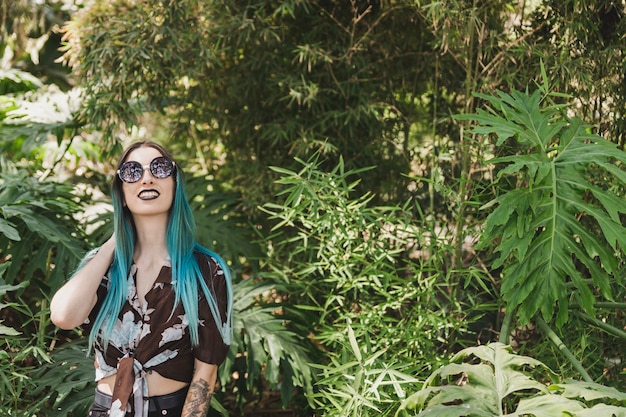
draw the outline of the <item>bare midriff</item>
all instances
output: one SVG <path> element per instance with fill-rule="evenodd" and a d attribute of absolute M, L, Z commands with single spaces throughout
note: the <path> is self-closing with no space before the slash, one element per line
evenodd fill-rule
<path fill-rule="evenodd" d="M 169 394 L 180 390 L 186 387 L 188 383 L 183 382 L 166 378 L 162 376 L 158 373 L 153 371 L 149 371 L 146 376 L 149 396 L 156 396 Z M 98 390 L 105 394 L 111 395 L 115 384 L 116 375 L 111 375 L 100 380 L 97 385 Z"/>

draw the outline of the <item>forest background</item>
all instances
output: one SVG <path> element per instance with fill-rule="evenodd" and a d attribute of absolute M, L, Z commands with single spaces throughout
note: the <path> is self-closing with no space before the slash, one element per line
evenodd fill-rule
<path fill-rule="evenodd" d="M 0 414 L 11 416 L 83 416 L 93 395 L 93 365 L 80 332 L 57 330 L 49 321 L 49 300 L 87 250 L 101 244 L 111 233 L 109 189 L 117 156 L 124 145 L 136 139 L 156 140 L 172 150 L 185 174 L 198 225 L 198 240 L 227 258 L 235 276 L 236 332 L 230 355 L 220 369 L 220 384 L 209 415 L 306 416 L 626 415 L 626 290 L 624 286 L 625 206 L 626 6 L 622 0 L 432 0 L 177 0 L 3 0 L 0 9 L 0 331 Z"/>

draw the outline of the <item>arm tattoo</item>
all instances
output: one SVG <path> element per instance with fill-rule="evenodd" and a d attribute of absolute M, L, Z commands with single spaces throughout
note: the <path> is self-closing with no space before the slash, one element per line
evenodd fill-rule
<path fill-rule="evenodd" d="M 213 394 L 210 389 L 209 383 L 202 379 L 198 379 L 200 380 L 194 381 L 190 384 L 189 389 L 183 409 L 182 414 L 183 417 L 205 417 L 209 409 L 210 402 Z"/>

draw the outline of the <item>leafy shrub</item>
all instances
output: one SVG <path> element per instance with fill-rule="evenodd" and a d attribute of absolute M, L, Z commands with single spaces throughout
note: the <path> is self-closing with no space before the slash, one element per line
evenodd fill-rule
<path fill-rule="evenodd" d="M 497 136 L 496 146 L 501 146 L 510 138 L 519 144 L 516 154 L 494 158 L 489 162 L 499 167 L 497 180 L 515 181 L 515 189 L 503 189 L 499 196 L 485 207 L 491 209 L 483 236 L 482 247 L 498 253 L 492 268 L 503 267 L 502 294 L 510 310 L 516 309 L 521 321 L 525 324 L 538 312 L 547 320 L 551 320 L 557 305 L 557 322 L 560 326 L 568 320 L 568 307 L 573 303 L 590 314 L 594 313 L 595 289 L 606 299 L 612 299 L 610 277 L 618 274 L 618 252 L 626 246 L 626 232 L 619 217 L 626 212 L 621 197 L 602 187 L 611 182 L 626 184 L 626 174 L 619 165 L 626 163 L 626 153 L 618 149 L 616 145 L 590 132 L 589 127 L 578 118 L 567 117 L 562 106 L 548 103 L 545 91 L 538 89 L 531 94 L 514 91 L 510 94 L 499 92 L 497 96 L 479 95 L 491 105 L 474 116 L 464 116 L 480 123 L 472 130 L 477 134 Z M 599 185 L 588 171 L 594 166 L 599 167 L 605 179 Z"/>
<path fill-rule="evenodd" d="M 460 296 L 474 279 L 481 279 L 479 271 L 461 267 L 449 270 L 446 256 L 454 251 L 428 220 L 411 218 L 410 203 L 403 207 L 372 206 L 370 195 L 353 196 L 359 179 L 368 169 L 347 170 L 341 162 L 328 171 L 322 170 L 325 162 L 314 156 L 307 161 L 298 160 L 302 167 L 298 172 L 280 168 L 272 168 L 282 176 L 277 182 L 283 187 L 276 202 L 266 204 L 263 208 L 275 224 L 266 241 L 269 252 L 264 278 L 280 283 L 288 291 L 282 295 L 284 304 L 311 315 L 309 325 L 298 330 L 320 344 L 324 357 L 318 366 L 320 379 L 316 384 L 317 393 L 313 396 L 317 412 L 326 416 L 389 414 L 398 404 L 391 399 L 402 383 L 392 381 L 396 371 L 412 375 L 409 379 L 427 374 L 456 343 L 463 344 L 472 320 L 467 317 L 477 311 L 472 296 Z M 367 385 L 379 377 L 385 379 L 378 391 Z M 351 372 L 362 377 L 348 376 Z M 364 349 L 360 354 L 355 346 Z"/>
<path fill-rule="evenodd" d="M 27 398 L 31 401 L 25 412 L 36 413 L 41 416 L 60 417 L 69 417 L 86 416 L 93 401 L 93 393 L 95 388 L 93 364 L 93 358 L 87 356 L 86 340 L 83 339 L 64 344 L 50 353 L 51 363 L 34 370 L 30 376 L 36 385 L 28 394 Z"/>
<path fill-rule="evenodd" d="M 23 363 L 25 356 L 21 351 L 27 349 L 27 344 L 23 340 L 22 333 L 16 328 L 2 324 L 6 320 L 0 320 L 0 334 L 3 338 L 3 342 L 0 348 L 0 396 L 3 400 L 0 409 L 5 410 L 16 410 L 22 406 L 21 396 L 24 391 L 32 388 L 33 384 L 28 377 L 28 373 L 33 367 Z M 24 282 L 18 285 L 0 285 L 0 296 L 4 299 L 6 294 L 23 288 L 28 284 Z M 19 307 L 19 303 L 14 302 L 0 304 L 0 311 L 5 318 L 8 308 L 12 308 Z M 0 273 L 4 272 L 7 263 L 0 264 Z M 48 355 L 43 355 L 46 360 Z"/>
<path fill-rule="evenodd" d="M 58 289 L 83 253 L 81 229 L 76 227 L 78 223 L 73 217 L 79 210 L 80 206 L 76 203 L 72 186 L 52 181 L 39 181 L 24 170 L 19 170 L 13 174 L 0 174 L 0 252 L 6 260 L 11 261 L 6 272 L 5 281 L 11 284 L 27 279 L 41 286 L 46 284 Z"/>
<path fill-rule="evenodd" d="M 328 352 L 330 360 L 328 364 L 313 365 L 320 370 L 317 384 L 319 391 L 315 392 L 311 397 L 319 410 L 324 410 L 323 416 L 384 416 L 392 414 L 399 399 L 405 398 L 406 387 L 411 386 L 418 382 L 416 378 L 403 372 L 403 368 L 412 368 L 406 364 L 387 364 L 380 358 L 385 354 L 384 350 L 372 350 L 373 345 L 370 340 L 366 340 L 362 337 L 358 340 L 349 322 L 346 327 L 348 344 L 334 352 Z"/>
<path fill-rule="evenodd" d="M 626 153 L 612 143 L 593 133 L 591 128 L 578 118 L 570 115 L 566 105 L 553 103 L 562 96 L 550 93 L 548 86 L 542 85 L 533 92 L 498 92 L 494 95 L 479 95 L 487 104 L 475 115 L 462 115 L 457 118 L 479 122 L 472 130 L 475 135 L 495 137 L 495 154 L 499 156 L 489 161 L 497 169 L 494 185 L 497 189 L 496 197 L 482 208 L 489 213 L 478 248 L 491 256 L 487 268 L 500 272 L 501 284 L 500 292 L 505 305 L 505 315 L 499 341 L 508 344 L 514 317 L 521 326 L 531 322 L 567 357 L 568 361 L 586 381 L 593 380 L 569 347 L 576 345 L 583 354 L 586 346 L 591 346 L 604 358 L 623 357 L 623 352 L 615 352 L 615 340 L 622 346 L 626 340 L 619 317 L 623 317 L 623 303 L 615 303 L 626 296 L 623 278 L 623 251 L 626 246 L 626 229 L 623 222 L 626 207 L 623 203 L 623 190 L 626 183 Z M 580 326 L 589 326 L 597 331 L 591 340 L 581 340 Z M 599 376 L 605 371 L 603 361 L 599 361 L 595 353 L 595 374 Z M 567 339 L 560 338 L 552 327 L 553 322 Z"/>
<path fill-rule="evenodd" d="M 533 358 L 512 353 L 511 348 L 500 343 L 492 344 L 464 349 L 452 357 L 451 362 L 432 373 L 425 382 L 422 389 L 412 395 L 403 402 L 397 415 L 425 417 L 493 417 L 507 416 L 512 417 L 533 416 L 538 417 L 571 416 L 575 417 L 612 416 L 621 417 L 626 416 L 626 394 L 600 384 L 579 382 L 571 380 L 559 381 L 557 376 L 541 362 Z"/>
<path fill-rule="evenodd" d="M 71 186 L 51 181 L 40 181 L 21 168 L 12 173 L 0 173 L 0 270 L 3 287 L 1 295 L 7 307 L 0 312 L 2 319 L 14 329 L 3 328 L 4 338 L 2 349 L 3 358 L 0 373 L 2 380 L 0 386 L 1 398 L 0 409 L 9 410 L 15 415 L 31 416 L 47 399 L 47 394 L 34 398 L 33 393 L 40 392 L 38 381 L 31 376 L 35 371 L 52 363 L 49 348 L 53 341 L 47 299 L 52 287 L 59 287 L 82 253 L 82 232 L 73 216 L 80 206 L 74 200 Z"/>
<path fill-rule="evenodd" d="M 289 314 L 289 310 L 273 300 L 272 295 L 277 293 L 279 289 L 274 284 L 267 282 L 258 282 L 253 279 L 245 279 L 236 283 L 233 289 L 235 302 L 233 308 L 234 320 L 234 336 L 229 353 L 224 363 L 220 366 L 219 377 L 223 387 L 227 387 L 237 395 L 237 407 L 242 407 L 247 402 L 253 402 L 253 394 L 259 394 L 260 387 L 267 383 L 270 390 L 280 391 L 282 405 L 286 406 L 290 403 L 297 388 L 309 393 L 312 388 L 312 371 L 310 365 L 312 361 L 310 354 L 314 349 L 309 342 L 294 331 L 290 324 L 295 321 L 303 322 Z"/>

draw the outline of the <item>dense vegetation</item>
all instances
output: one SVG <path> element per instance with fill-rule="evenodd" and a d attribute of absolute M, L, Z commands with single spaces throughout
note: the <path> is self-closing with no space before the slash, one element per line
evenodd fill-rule
<path fill-rule="evenodd" d="M 229 356 L 220 369 L 220 387 L 211 414 L 232 415 L 375 416 L 626 415 L 626 384 L 625 191 L 626 7 L 620 0 L 446 1 L 394 0 L 160 0 L 7 0 L 0 7 L 0 327 L 0 414 L 14 416 L 83 416 L 92 396 L 93 367 L 80 333 L 60 331 L 49 322 L 48 301 L 86 252 L 111 234 L 109 191 L 115 160 L 123 146 L 134 139 L 154 139 L 171 148 L 184 169 L 202 243 L 224 255 L 236 276 L 236 336 Z"/>

